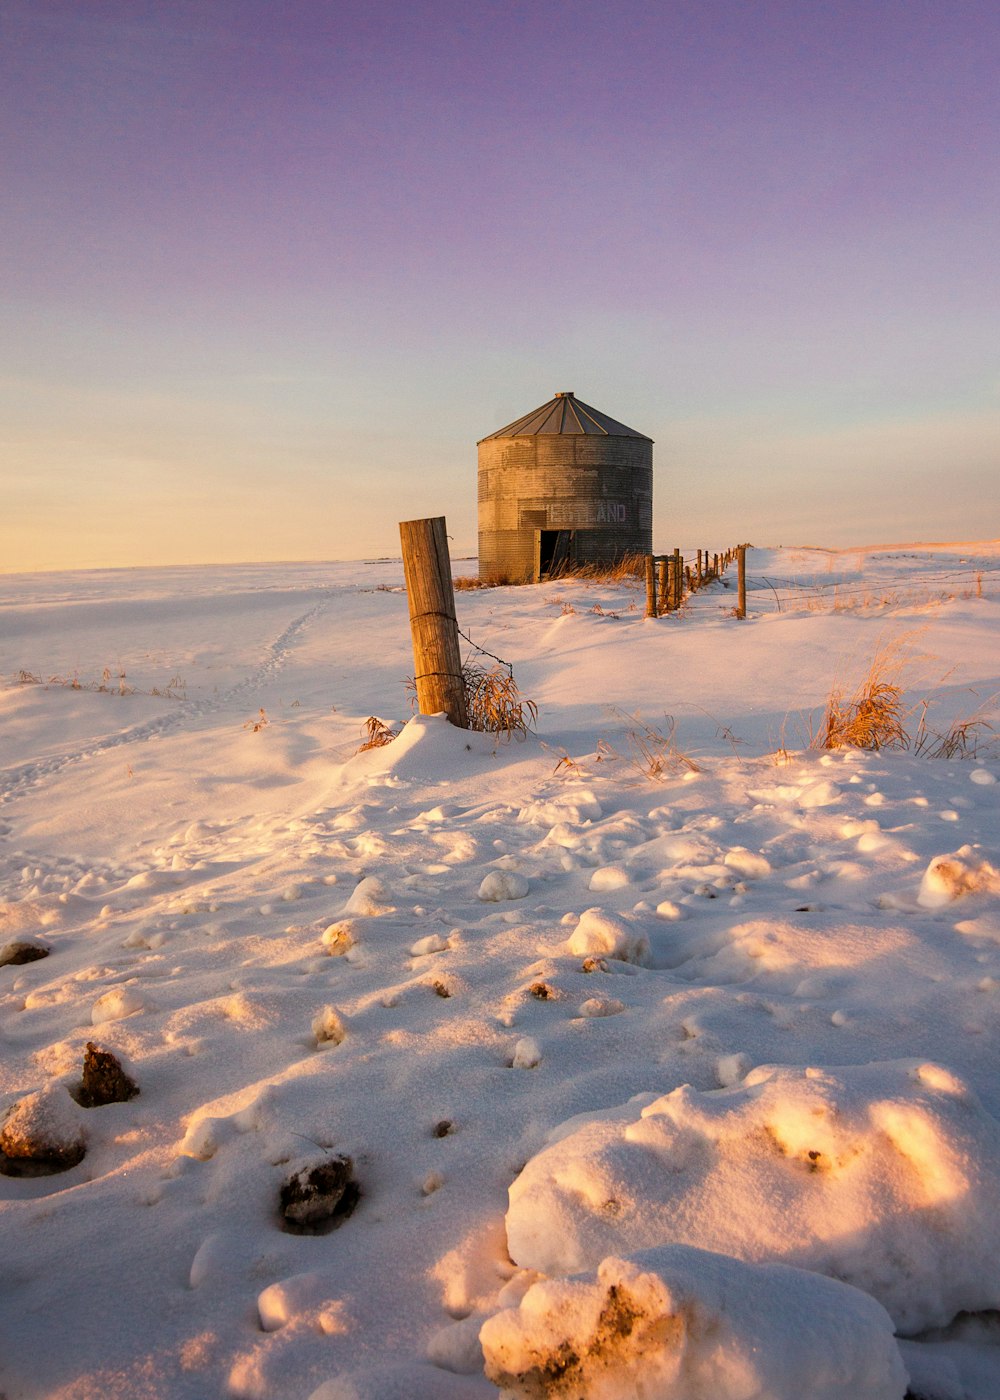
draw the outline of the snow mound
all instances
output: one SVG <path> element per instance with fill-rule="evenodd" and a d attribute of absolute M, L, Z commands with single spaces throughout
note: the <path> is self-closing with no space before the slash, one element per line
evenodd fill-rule
<path fill-rule="evenodd" d="M 569 1121 L 512 1183 L 506 1220 L 509 1252 L 517 1264 L 547 1274 L 567 1274 L 594 1267 L 609 1254 L 679 1242 L 753 1261 L 781 1262 L 846 1280 L 876 1297 L 905 1332 L 947 1323 L 959 1312 L 1000 1306 L 1000 1222 L 993 1206 L 1000 1188 L 1000 1127 L 957 1076 L 937 1065 L 898 1061 L 835 1069 L 760 1067 L 736 1087 L 701 1093 L 686 1085 L 662 1097 L 639 1096 L 617 1110 Z"/>
<path fill-rule="evenodd" d="M 967 844 L 954 853 L 935 857 L 925 871 L 917 898 L 921 906 L 932 909 L 942 907 L 964 896 L 974 894 L 1000 894 L 1000 870 L 971 846 Z"/>
<path fill-rule="evenodd" d="M 649 958 L 649 943 L 646 934 L 639 929 L 627 925 L 622 919 L 608 913 L 600 907 L 592 907 L 583 913 L 565 945 L 568 952 L 576 956 L 607 955 L 623 961 L 642 964 Z"/>
<path fill-rule="evenodd" d="M 683 1246 L 670 1246 L 625 1259 L 605 1258 L 595 1278 L 536 1282 L 517 1307 L 488 1318 L 480 1332 L 488 1378 L 500 1387 L 502 1400 L 546 1400 L 572 1396 L 576 1400 L 617 1400 L 626 1395 L 648 1400 L 743 1400 L 758 1395 L 773 1400 L 854 1400 L 902 1400 L 908 1383 L 888 1315 L 876 1301 L 846 1284 L 781 1265 L 753 1265 Z"/>
<path fill-rule="evenodd" d="M 372 876 L 363 878 L 352 892 L 344 908 L 344 915 L 376 916 L 386 913 L 393 912 L 392 897 L 388 888 L 382 880 Z"/>
<path fill-rule="evenodd" d="M 524 898 L 529 893 L 529 883 L 524 877 L 515 871 L 495 870 L 488 873 L 481 882 L 477 897 L 484 902 L 500 902 Z"/>
<path fill-rule="evenodd" d="M 433 715 L 416 715 L 409 720 L 395 739 L 386 745 L 359 753 L 348 759 L 341 769 L 341 781 L 348 782 L 392 779 L 402 781 L 423 780 L 438 781 L 480 771 L 497 763 L 497 736 L 455 728 L 444 714 Z"/>
<path fill-rule="evenodd" d="M 147 1009 L 147 1001 L 135 986 L 125 985 L 113 988 L 98 998 L 91 1011 L 91 1021 L 93 1025 L 100 1025 L 108 1022 L 125 1018 Z"/>
<path fill-rule="evenodd" d="M 333 1279 L 320 1273 L 310 1272 L 296 1275 L 270 1285 L 258 1295 L 257 1303 L 260 1326 L 264 1332 L 276 1331 L 292 1322 L 312 1324 L 319 1331 L 331 1336 L 349 1330 L 349 1325 Z"/>

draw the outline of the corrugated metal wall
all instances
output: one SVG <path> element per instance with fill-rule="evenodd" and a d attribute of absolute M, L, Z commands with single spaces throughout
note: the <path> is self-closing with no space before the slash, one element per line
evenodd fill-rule
<path fill-rule="evenodd" d="M 626 554 L 652 552 L 652 443 L 648 439 L 617 436 L 555 434 L 485 439 L 479 446 L 479 565 L 481 578 L 505 576 L 515 580 L 531 576 L 534 566 L 536 529 L 576 531 L 577 560 L 582 563 L 610 563 Z"/>

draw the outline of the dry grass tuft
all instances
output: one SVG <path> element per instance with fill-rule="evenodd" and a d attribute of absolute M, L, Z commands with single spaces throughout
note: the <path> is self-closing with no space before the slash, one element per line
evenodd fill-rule
<path fill-rule="evenodd" d="M 369 716 L 362 728 L 367 737 L 365 741 L 356 752 L 360 753 L 381 747 L 392 742 L 397 736 L 396 732 L 392 727 L 377 716 Z"/>
<path fill-rule="evenodd" d="M 700 772 L 699 764 L 678 749 L 675 736 L 676 725 L 672 716 L 664 716 L 664 728 L 658 728 L 645 722 L 638 716 L 613 708 L 611 713 L 627 721 L 630 726 L 626 733 L 629 760 L 641 775 L 654 781 L 681 772 Z M 619 757 L 609 745 L 604 745 L 603 757 Z"/>
<path fill-rule="evenodd" d="M 592 582 L 621 583 L 645 578 L 645 556 L 641 554 L 630 554 L 610 563 L 575 564 L 569 563 L 548 573 L 546 577 L 547 581 L 555 579 L 578 579 Z"/>
<path fill-rule="evenodd" d="M 928 724 L 928 714 L 932 701 L 925 699 L 919 705 L 907 706 L 901 672 L 915 659 L 909 649 L 909 638 L 904 636 L 878 646 L 867 672 L 849 698 L 838 687 L 830 695 L 818 734 L 811 739 L 811 746 L 826 749 L 853 747 L 870 750 L 909 750 L 923 757 L 951 759 L 976 758 L 994 751 L 999 741 L 1000 696 L 996 695 L 978 706 L 972 714 L 954 721 L 944 732 Z M 906 724 L 916 708 L 921 714 L 912 737 Z"/>
<path fill-rule="evenodd" d="M 909 741 L 905 726 L 904 696 L 901 686 L 876 675 L 869 674 L 850 698 L 846 700 L 839 691 L 831 694 L 824 717 L 819 746 L 825 749 L 852 747 L 877 751 L 884 749 L 906 749 Z"/>
<path fill-rule="evenodd" d="M 1000 696 L 993 696 L 969 716 L 955 721 L 943 733 L 932 728 L 927 722 L 928 701 L 922 702 L 920 719 L 913 743 L 913 751 L 923 756 L 948 760 L 977 759 L 994 753 L 1000 743 L 997 722 L 1000 711 Z"/>
<path fill-rule="evenodd" d="M 812 746 L 827 750 L 852 747 L 875 751 L 909 748 L 909 738 L 904 724 L 908 714 L 900 674 L 913 659 L 907 635 L 878 644 L 864 676 L 849 696 L 838 686 L 830 693 L 817 736 L 812 739 Z"/>
<path fill-rule="evenodd" d="M 507 739 L 514 737 L 523 738 L 535 724 L 538 712 L 536 703 L 522 697 L 510 670 L 498 665 L 489 669 L 468 661 L 463 667 L 470 729 L 495 734 Z"/>

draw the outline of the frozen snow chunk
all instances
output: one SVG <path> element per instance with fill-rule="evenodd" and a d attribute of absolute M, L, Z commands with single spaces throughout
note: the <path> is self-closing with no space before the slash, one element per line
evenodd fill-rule
<path fill-rule="evenodd" d="M 110 990 L 97 999 L 91 1011 L 91 1023 L 97 1025 L 124 1018 L 147 1009 L 147 1002 L 137 988 L 131 985 L 123 985 Z"/>
<path fill-rule="evenodd" d="M 642 964 L 649 958 L 649 944 L 647 935 L 640 929 L 629 925 L 621 918 L 609 914 L 600 907 L 594 907 L 582 912 L 576 927 L 565 945 L 568 952 L 576 956 L 597 955 L 607 955 L 623 961 Z"/>
<path fill-rule="evenodd" d="M 329 1333 L 330 1324 L 340 1309 L 332 1279 L 316 1272 L 308 1272 L 289 1277 L 266 1288 L 258 1295 L 257 1304 L 261 1329 L 267 1332 L 276 1331 L 291 1322 L 300 1321 L 318 1324 L 321 1313 L 327 1324 L 320 1329 Z M 347 1331 L 346 1323 L 335 1330 Z"/>
<path fill-rule="evenodd" d="M 716 1066 L 716 1076 L 721 1087 L 728 1088 L 734 1086 L 744 1079 L 751 1067 L 751 1060 L 745 1053 L 740 1052 L 723 1056 L 718 1059 Z"/>
<path fill-rule="evenodd" d="M 434 933 L 417 940 L 409 949 L 410 955 L 414 957 L 421 957 L 448 950 L 450 946 L 449 940 L 438 934 Z"/>
<path fill-rule="evenodd" d="M 724 864 L 746 878 L 761 878 L 771 873 L 771 866 L 769 862 L 763 855 L 752 852 L 744 848 L 737 847 L 728 851 L 724 858 Z"/>
<path fill-rule="evenodd" d="M 213 1232 L 202 1241 L 195 1253 L 189 1270 L 189 1288 L 194 1289 L 202 1287 L 207 1281 L 219 1285 L 227 1285 L 241 1263 L 239 1247 L 234 1232 Z"/>
<path fill-rule="evenodd" d="M 432 1335 L 427 1347 L 427 1357 L 436 1366 L 454 1374 L 481 1375 L 483 1366 L 483 1353 L 479 1338 L 479 1331 L 484 1319 L 482 1314 L 475 1314 L 440 1329 Z"/>
<path fill-rule="evenodd" d="M 595 1267 L 606 1254 L 679 1242 L 756 1261 L 782 1262 L 844 1279 L 876 1297 L 906 1333 L 945 1324 L 959 1312 L 1000 1307 L 1000 1219 L 994 1205 L 1000 1190 L 1000 1127 L 957 1076 L 913 1060 L 834 1069 L 757 1067 L 736 1087 L 700 1093 L 687 1085 L 655 1100 L 635 1099 L 621 1109 L 569 1121 L 510 1186 L 507 1233 L 510 1255 L 518 1265 L 552 1275 Z"/>
<path fill-rule="evenodd" d="M 516 1043 L 511 1067 L 522 1069 L 531 1069 L 537 1067 L 542 1062 L 542 1052 L 538 1041 L 532 1037 L 524 1037 Z"/>
<path fill-rule="evenodd" d="M 359 882 L 346 903 L 343 913 L 367 916 L 373 916 L 393 912 L 391 895 L 385 883 L 376 877 L 366 877 Z"/>
<path fill-rule="evenodd" d="M 970 894 L 1000 893 L 1000 871 L 989 861 L 983 858 L 975 848 L 965 844 L 956 853 L 934 857 L 925 871 L 917 897 L 919 904 L 926 908 L 940 908 L 957 899 Z"/>
<path fill-rule="evenodd" d="M 682 906 L 671 900 L 663 900 L 656 905 L 656 913 L 659 917 L 674 921 L 678 921 L 688 918 L 688 911 Z"/>
<path fill-rule="evenodd" d="M 798 805 L 809 810 L 830 805 L 839 801 L 842 795 L 842 790 L 835 782 L 825 780 L 808 785 L 797 794 Z"/>
<path fill-rule="evenodd" d="M 753 1264 L 681 1246 L 646 1251 L 628 1259 L 605 1257 L 595 1276 L 535 1283 L 516 1308 L 499 1312 L 484 1323 L 480 1332 L 487 1378 L 500 1387 L 501 1400 L 528 1400 L 565 1395 L 578 1400 L 617 1400 L 630 1395 L 649 1400 L 737 1400 L 765 1396 L 770 1400 L 850 1400 L 902 1400 L 908 1383 L 888 1315 L 876 1301 L 846 1284 L 780 1265 Z"/>
<path fill-rule="evenodd" d="M 525 877 L 514 871 L 506 870 L 493 870 L 483 879 L 478 892 L 478 898 L 484 902 L 499 902 L 524 898 L 529 891 L 529 884 Z"/>
<path fill-rule="evenodd" d="M 628 872 L 621 865 L 613 865 L 600 868 L 594 871 L 589 882 L 589 889 L 596 892 L 617 890 L 626 886 L 631 882 Z"/>
<path fill-rule="evenodd" d="M 997 780 L 995 775 L 991 772 L 981 768 L 971 770 L 969 777 L 972 782 L 979 785 L 991 785 L 995 784 Z"/>
<path fill-rule="evenodd" d="M 325 949 L 331 956 L 344 956 L 355 946 L 355 925 L 351 919 L 342 919 L 328 925 L 322 935 L 322 942 Z"/>
<path fill-rule="evenodd" d="M 621 1001 L 613 998 L 591 997 L 584 1001 L 579 1008 L 579 1016 L 586 1018 L 597 1018 L 613 1016 L 624 1012 L 626 1006 Z"/>
<path fill-rule="evenodd" d="M 318 1048 L 339 1045 L 346 1037 L 346 1028 L 343 1020 L 337 1009 L 332 1006 L 324 1006 L 314 1017 L 311 1024 L 312 1034 Z"/>

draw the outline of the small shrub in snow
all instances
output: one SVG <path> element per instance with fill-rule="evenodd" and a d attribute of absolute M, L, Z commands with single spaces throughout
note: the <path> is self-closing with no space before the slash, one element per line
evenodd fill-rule
<path fill-rule="evenodd" d="M 367 738 L 356 752 L 361 753 L 390 744 L 397 736 L 397 731 L 391 726 L 377 716 L 369 716 L 362 729 Z"/>

